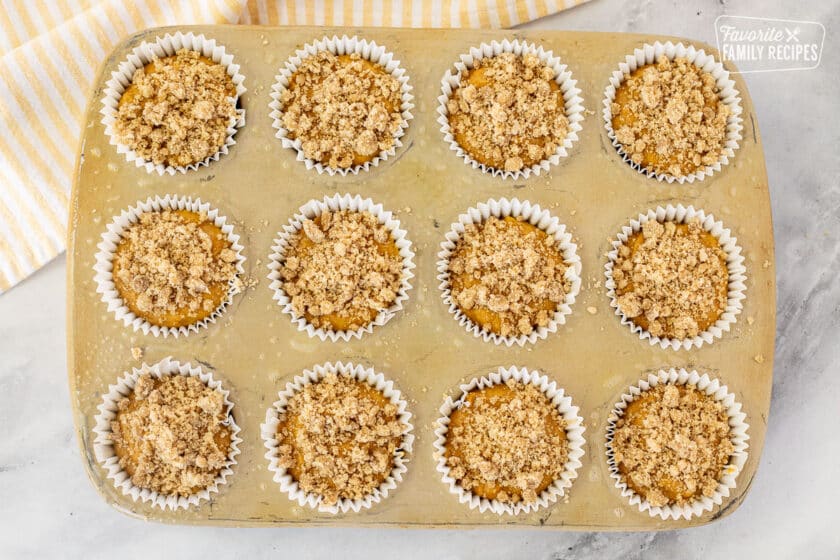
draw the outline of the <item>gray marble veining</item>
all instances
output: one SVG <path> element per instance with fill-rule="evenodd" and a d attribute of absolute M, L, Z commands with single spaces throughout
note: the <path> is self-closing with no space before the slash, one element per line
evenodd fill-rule
<path fill-rule="evenodd" d="M 140 523 L 112 511 L 96 494 L 86 478 L 72 429 L 65 360 L 65 276 L 63 256 L 0 299 L 0 558 L 263 557 L 376 557 L 395 554 L 405 558 L 534 558 L 559 560 L 569 558 L 840 558 L 840 532 L 836 527 L 840 489 L 836 482 L 840 460 L 840 439 L 836 434 L 840 395 L 840 159 L 835 153 L 840 137 L 837 97 L 840 87 L 840 66 L 836 55 L 840 26 L 840 1 L 730 0 L 726 1 L 594 0 L 589 4 L 534 23 L 535 27 L 676 34 L 714 43 L 714 19 L 721 14 L 817 20 L 825 25 L 827 33 L 822 64 L 816 71 L 749 75 L 747 79 L 760 122 L 766 155 L 774 216 L 778 281 L 778 320 L 774 393 L 764 454 L 749 497 L 735 514 L 712 526 L 666 533 L 552 533 L 532 531 L 435 531 L 324 529 L 223 529 L 168 526 Z"/>

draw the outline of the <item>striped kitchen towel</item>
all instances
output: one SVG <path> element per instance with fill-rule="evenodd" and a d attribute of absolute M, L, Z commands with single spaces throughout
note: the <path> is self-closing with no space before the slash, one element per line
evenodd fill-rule
<path fill-rule="evenodd" d="M 6 0 L 0 0 L 0 129 L 6 132 L 0 136 L 0 295 L 55 257 L 65 248 L 69 194 L 84 111 L 98 65 L 122 38 L 144 28 L 172 25 L 233 23 L 275 25 L 322 25 L 505 28 L 562 10 L 587 0 L 309 0 Z"/>

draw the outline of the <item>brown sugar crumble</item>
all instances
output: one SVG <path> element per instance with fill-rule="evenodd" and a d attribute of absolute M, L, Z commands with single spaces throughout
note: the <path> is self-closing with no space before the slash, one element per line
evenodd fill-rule
<path fill-rule="evenodd" d="M 616 464 L 622 477 L 629 487 L 655 507 L 674 505 L 682 506 L 702 496 L 712 497 L 734 451 L 726 410 L 723 405 L 712 397 L 692 386 L 668 384 L 661 384 L 647 391 L 631 402 L 617 422 L 611 444 Z"/>
<path fill-rule="evenodd" d="M 237 273 L 235 264 L 238 258 L 225 234 L 203 214 L 189 211 L 167 210 L 145 212 L 124 232 L 115 252 L 113 262 L 113 274 L 115 286 L 128 307 L 138 315 L 155 324 L 171 327 L 184 326 L 207 317 L 218 308 L 227 296 L 230 286 Z"/>
<path fill-rule="evenodd" d="M 340 500 L 362 499 L 372 494 L 387 478 L 393 469 L 395 458 L 402 441 L 405 427 L 398 418 L 398 408 L 381 392 L 368 384 L 342 374 L 330 373 L 319 381 L 305 386 L 289 400 L 285 411 L 281 414 L 277 433 L 279 444 L 279 465 L 287 470 L 303 491 L 321 496 L 325 505 L 334 505 Z"/>
<path fill-rule="evenodd" d="M 703 167 L 715 164 L 720 158 L 725 149 L 727 120 L 731 110 L 720 98 L 715 78 L 684 58 L 669 59 L 663 56 L 657 63 L 644 66 L 631 73 L 617 90 L 615 100 L 611 105 L 612 125 L 616 139 L 633 162 L 656 172 L 682 177 L 695 172 Z"/>
<path fill-rule="evenodd" d="M 482 223 L 466 225 L 449 261 L 449 266 L 452 300 L 468 318 L 488 331 L 504 336 L 530 335 L 536 328 L 547 326 L 557 308 L 571 290 L 571 282 L 564 277 L 568 267 L 564 260 L 556 239 L 529 223 L 512 217 L 498 218 L 491 216 Z"/>
<path fill-rule="evenodd" d="M 120 465 L 131 478 L 133 484 L 165 495 L 190 496 L 212 485 L 221 471 L 228 463 L 232 434 L 223 394 L 209 387 L 196 377 L 180 375 L 168 375 L 158 379 L 145 373 L 139 377 L 132 393 L 118 402 L 116 417 L 111 423 L 113 445 Z"/>
<path fill-rule="evenodd" d="M 401 85 L 398 79 L 390 74 L 380 65 L 361 58 L 358 54 L 336 55 L 326 50 L 305 59 L 291 77 L 289 86 L 281 95 L 282 123 L 291 139 L 300 139 L 304 156 L 333 168 L 347 168 L 364 163 L 394 146 L 396 133 L 400 130 L 403 119 L 401 112 Z"/>
<path fill-rule="evenodd" d="M 452 94 L 446 105 L 451 129 L 457 142 L 473 159 L 488 166 L 506 171 L 517 171 L 540 162 L 555 153 L 568 134 L 569 124 L 562 92 L 556 82 L 554 70 L 532 54 L 518 56 L 512 53 L 503 53 L 496 56 L 476 60 L 473 68 L 462 72 L 460 85 Z"/>
<path fill-rule="evenodd" d="M 641 232 L 635 234 L 619 247 L 612 273 L 616 288 L 617 304 L 621 312 L 637 325 L 654 336 L 681 340 L 694 337 L 714 324 L 725 310 L 728 299 L 728 272 L 725 253 L 716 238 L 702 228 L 697 218 L 682 224 L 652 220 L 643 224 Z"/>
<path fill-rule="evenodd" d="M 302 230 L 293 235 L 280 270 L 284 290 L 290 298 L 292 308 L 297 315 L 305 317 L 313 326 L 330 330 L 357 330 L 364 327 L 376 318 L 379 312 L 390 307 L 396 299 L 401 286 L 403 265 L 401 256 L 391 233 L 369 212 L 343 211 L 325 212 L 313 219 L 304 221 Z"/>
<path fill-rule="evenodd" d="M 138 153 L 143 159 L 167 166 L 187 166 L 202 161 L 218 152 L 225 143 L 228 128 L 237 114 L 232 98 L 236 96 L 236 87 L 224 67 L 192 50 L 180 50 L 173 56 L 158 59 L 135 71 L 131 84 L 121 96 L 114 126 L 119 141 Z"/>
<path fill-rule="evenodd" d="M 538 388 L 511 380 L 503 384 L 468 392 L 464 403 L 451 414 L 445 449 L 446 464 L 450 469 L 450 475 L 464 489 L 481 497 L 511 504 L 535 502 L 540 494 L 563 473 L 569 452 L 569 446 L 565 431 L 565 421 L 550 400 Z"/>

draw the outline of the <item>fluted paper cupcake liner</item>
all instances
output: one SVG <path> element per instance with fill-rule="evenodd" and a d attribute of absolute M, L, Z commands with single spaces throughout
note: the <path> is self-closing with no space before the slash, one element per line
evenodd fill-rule
<path fill-rule="evenodd" d="M 470 509 L 477 509 L 482 513 L 489 511 L 500 515 L 504 514 L 515 515 L 533 512 L 549 506 L 565 495 L 566 491 L 577 477 L 577 470 L 581 467 L 585 441 L 583 435 L 585 428 L 577 407 L 572 405 L 572 401 L 556 383 L 541 373 L 524 368 L 508 367 L 501 367 L 496 371 L 470 381 L 460 386 L 460 394 L 456 400 L 449 396 L 439 410 L 441 415 L 435 427 L 434 456 L 436 463 L 436 469 L 441 475 L 443 483 L 448 486 L 450 492 L 458 497 L 460 503 L 467 504 Z M 561 475 L 555 480 L 540 494 L 535 502 L 511 504 L 480 497 L 464 489 L 450 474 L 450 469 L 446 463 L 445 453 L 450 419 L 450 415 L 464 403 L 469 392 L 505 383 L 512 379 L 523 384 L 535 386 L 550 400 L 566 423 L 565 432 L 569 447 L 568 457 Z"/>
<path fill-rule="evenodd" d="M 228 99 L 235 106 L 246 89 L 243 84 L 244 76 L 239 72 L 240 66 L 233 62 L 233 55 L 227 53 L 225 47 L 217 44 L 214 39 L 208 39 L 202 34 L 176 32 L 159 37 L 152 42 L 144 42 L 134 49 L 112 74 L 111 79 L 107 81 L 101 102 L 102 123 L 110 143 L 116 147 L 118 153 L 124 154 L 127 162 L 134 162 L 137 167 L 142 167 L 149 173 L 156 172 L 161 175 L 187 172 L 209 164 L 229 152 L 229 148 L 236 143 L 234 137 L 238 129 L 245 125 L 245 110 L 237 108 L 237 116 L 231 118 L 227 128 L 227 135 L 223 146 L 214 154 L 199 162 L 184 166 L 177 166 L 157 164 L 143 158 L 134 150 L 119 141 L 115 126 L 120 98 L 131 83 L 135 72 L 154 60 L 174 55 L 180 50 L 184 49 L 198 52 L 203 56 L 225 67 L 236 89 L 235 97 Z"/>
<path fill-rule="evenodd" d="M 575 303 L 581 284 L 581 262 L 571 235 L 560 221 L 538 205 L 533 205 L 528 201 L 521 202 L 515 198 L 511 200 L 503 198 L 497 200 L 491 199 L 467 210 L 451 227 L 440 247 L 437 264 L 439 287 L 444 302 L 455 319 L 471 333 L 487 342 L 491 341 L 498 345 L 503 343 L 508 346 L 515 344 L 522 346 L 528 342 L 533 343 L 557 331 L 558 326 L 565 324 L 566 317 L 572 313 L 571 305 Z M 543 231 L 557 241 L 559 250 L 567 267 L 565 278 L 571 282 L 571 289 L 557 308 L 547 326 L 536 328 L 530 335 L 504 336 L 492 332 L 475 323 L 464 314 L 452 297 L 449 267 L 449 261 L 467 224 L 480 224 L 492 216 L 502 218 L 509 216 L 522 219 Z"/>
<path fill-rule="evenodd" d="M 369 170 L 395 155 L 396 151 L 402 147 L 401 139 L 413 118 L 414 98 L 407 73 L 400 65 L 400 61 L 395 59 L 393 54 L 375 42 L 345 35 L 340 38 L 336 36 L 326 37 L 306 45 L 292 56 L 279 71 L 272 88 L 269 105 L 273 128 L 277 131 L 275 136 L 282 141 L 284 147 L 297 151 L 297 161 L 303 161 L 307 169 L 315 169 L 320 174 L 327 173 L 332 176 L 337 173 L 343 176 Z M 299 138 L 292 139 L 282 122 L 283 109 L 281 99 L 282 93 L 288 89 L 292 76 L 298 69 L 304 60 L 322 51 L 328 51 L 336 55 L 358 54 L 361 58 L 377 64 L 399 81 L 401 88 L 401 102 L 400 109 L 402 120 L 399 130 L 394 134 L 394 145 L 389 149 L 381 152 L 370 161 L 347 168 L 335 168 L 306 157 L 302 148 L 302 142 Z"/>
<path fill-rule="evenodd" d="M 455 70 L 448 69 L 441 82 L 441 94 L 438 98 L 438 122 L 445 141 L 455 153 L 474 169 L 507 179 L 528 178 L 532 173 L 537 176 L 544 171 L 548 173 L 550 166 L 559 164 L 561 158 L 567 157 L 569 151 L 578 139 L 578 134 L 581 130 L 585 112 L 581 92 L 566 65 L 561 63 L 560 59 L 542 47 L 524 41 L 504 39 L 500 42 L 494 41 L 470 48 L 469 52 L 461 55 L 459 59 L 454 65 Z M 517 171 L 507 171 L 489 166 L 479 162 L 471 156 L 458 144 L 450 127 L 447 103 L 453 93 L 460 85 L 462 73 L 473 68 L 476 60 L 498 56 L 503 53 L 512 53 L 518 56 L 532 54 L 538 57 L 542 63 L 553 69 L 555 75 L 554 79 L 563 95 L 566 115 L 569 121 L 569 131 L 554 154 L 536 164 Z"/>
<path fill-rule="evenodd" d="M 615 405 L 609 417 L 606 435 L 606 456 L 610 475 L 615 481 L 615 486 L 621 491 L 621 495 L 629 499 L 630 505 L 637 505 L 641 513 L 646 511 L 653 517 L 659 516 L 663 520 L 684 518 L 688 520 L 721 505 L 735 487 L 737 477 L 746 462 L 749 436 L 747 432 L 746 414 L 741 411 L 741 405 L 727 387 L 705 373 L 701 376 L 697 371 L 671 368 L 650 374 L 629 389 Z M 690 385 L 712 397 L 726 408 L 731 440 L 735 449 L 712 497 L 704 496 L 684 506 L 671 505 L 662 507 L 652 505 L 629 487 L 624 481 L 615 461 L 612 445 L 616 422 L 623 414 L 629 404 L 645 392 L 660 384 Z"/>
<path fill-rule="evenodd" d="M 204 203 L 199 199 L 167 195 L 163 197 L 151 197 L 144 201 L 140 201 L 117 215 L 102 234 L 102 240 L 97 246 L 94 269 L 95 273 L 96 291 L 116 319 L 135 331 L 156 336 L 186 336 L 216 321 L 232 302 L 234 296 L 242 290 L 242 279 L 245 258 L 242 254 L 243 247 L 239 242 L 240 236 L 235 233 L 232 225 L 227 223 L 227 219 L 208 203 Z M 237 273 L 230 283 L 226 298 L 206 319 L 181 327 L 170 327 L 155 325 L 131 311 L 115 286 L 113 275 L 113 258 L 123 235 L 129 227 L 138 222 L 141 214 L 149 212 L 158 212 L 166 210 L 187 210 L 198 213 L 204 213 L 225 235 L 237 257 L 235 265 Z"/>
<path fill-rule="evenodd" d="M 411 415 L 407 408 L 407 402 L 392 382 L 370 368 L 351 363 L 329 362 L 303 371 L 302 375 L 296 376 L 292 382 L 287 383 L 285 389 L 279 392 L 277 401 L 267 410 L 265 422 L 261 426 L 262 439 L 267 450 L 265 456 L 269 463 L 269 470 L 274 473 L 273 480 L 279 484 L 281 490 L 301 506 L 308 506 L 321 512 L 334 514 L 360 511 L 369 508 L 385 499 L 400 483 L 406 471 L 414 440 L 412 432 Z M 319 382 L 330 373 L 356 380 L 367 384 L 383 394 L 389 401 L 397 407 L 398 418 L 403 427 L 401 444 L 394 453 L 392 470 L 386 479 L 369 495 L 362 499 L 339 499 L 337 503 L 332 505 L 323 504 L 323 496 L 303 491 L 296 480 L 279 463 L 279 443 L 277 436 L 280 419 L 292 397 L 300 392 L 307 385 Z"/>
<path fill-rule="evenodd" d="M 604 93 L 603 115 L 608 136 L 621 157 L 629 165 L 638 172 L 661 181 L 682 183 L 700 181 L 718 171 L 734 156 L 742 137 L 743 122 L 740 95 L 727 69 L 711 55 L 706 54 L 704 50 L 678 43 L 674 44 L 670 42 L 662 43 L 657 41 L 652 44 L 645 44 L 626 57 L 625 61 L 619 64 L 619 69 L 613 72 Z M 717 162 L 693 173 L 680 177 L 654 171 L 632 161 L 616 137 L 612 124 L 612 110 L 611 106 L 615 99 L 616 91 L 632 72 L 641 67 L 658 61 L 663 55 L 672 61 L 676 58 L 685 58 L 700 69 L 711 74 L 716 80 L 721 101 L 728 106 L 731 112 L 727 120 L 725 144 L 721 156 Z"/>
<path fill-rule="evenodd" d="M 212 373 L 189 363 L 182 363 L 167 357 L 157 363 L 150 365 L 143 363 L 141 367 L 125 373 L 114 385 L 109 385 L 108 391 L 103 397 L 103 401 L 97 408 L 99 412 L 94 419 L 94 453 L 97 460 L 107 472 L 107 478 L 112 479 L 115 487 L 125 495 L 130 496 L 134 502 L 151 502 L 153 506 L 163 509 L 176 510 L 180 508 L 185 509 L 210 499 L 212 493 L 217 493 L 233 473 L 233 468 L 237 463 L 235 458 L 240 452 L 238 445 L 243 441 L 238 435 L 240 430 L 233 417 L 232 410 L 234 405 L 229 399 L 229 391 L 223 388 L 222 383 L 214 379 Z M 199 378 L 205 385 L 223 394 L 227 417 L 226 425 L 231 427 L 230 449 L 227 462 L 216 478 L 212 485 L 188 497 L 162 494 L 147 488 L 142 488 L 132 483 L 131 478 L 119 464 L 119 459 L 115 453 L 112 438 L 111 422 L 117 417 L 119 400 L 131 394 L 140 376 L 147 374 L 159 379 L 169 375 L 180 375 Z"/>
<path fill-rule="evenodd" d="M 707 214 L 702 210 L 695 210 L 692 205 L 687 207 L 667 205 L 650 210 L 624 226 L 612 242 L 612 248 L 608 255 L 608 261 L 605 266 L 606 287 L 611 306 L 621 319 L 621 323 L 627 326 L 643 340 L 648 340 L 651 345 L 658 345 L 662 348 L 683 349 L 700 348 L 704 344 L 710 344 L 730 330 L 742 310 L 746 289 L 746 270 L 740 246 L 737 245 L 737 238 L 732 236 L 730 230 L 725 228 L 721 221 L 716 221 L 713 215 Z M 637 325 L 619 309 L 613 272 L 619 249 L 632 235 L 641 231 L 643 225 L 651 219 L 663 223 L 668 222 L 685 223 L 694 218 L 699 219 L 702 228 L 716 238 L 726 256 L 726 264 L 729 278 L 727 303 L 723 312 L 716 322 L 707 329 L 694 337 L 681 340 L 654 336 L 648 331 Z"/>
<path fill-rule="evenodd" d="M 411 280 L 414 276 L 414 254 L 411 243 L 407 238 L 405 230 L 401 229 L 399 220 L 393 217 L 392 212 L 384 210 L 382 204 L 375 204 L 370 198 L 362 199 L 359 195 L 337 194 L 319 201 L 312 200 L 300 208 L 298 212 L 275 238 L 268 264 L 270 285 L 274 298 L 284 313 L 288 314 L 300 331 L 304 331 L 311 337 L 317 337 L 323 340 L 329 339 L 334 342 L 340 340 L 348 341 L 352 338 L 360 338 L 363 334 L 372 332 L 374 327 L 383 325 L 393 318 L 403 307 L 404 302 L 408 299 L 408 292 L 412 287 Z M 317 328 L 293 310 L 290 298 L 283 288 L 283 281 L 280 273 L 294 234 L 302 230 L 303 222 L 315 218 L 325 212 L 334 211 L 347 210 L 357 212 L 369 212 L 389 231 L 402 259 L 402 271 L 400 288 L 394 301 L 387 309 L 381 310 L 373 320 L 360 329 L 335 331 L 323 328 Z"/>

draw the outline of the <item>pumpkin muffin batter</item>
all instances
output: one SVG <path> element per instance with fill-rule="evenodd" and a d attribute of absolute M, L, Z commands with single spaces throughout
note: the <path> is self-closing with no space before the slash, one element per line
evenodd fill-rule
<path fill-rule="evenodd" d="M 126 229 L 117 245 L 114 255 L 112 272 L 115 288 L 126 305 L 133 313 L 154 325 L 173 328 L 188 326 L 209 317 L 227 298 L 237 273 L 235 264 L 238 258 L 225 234 L 206 215 L 188 210 L 168 210 L 141 213 L 138 221 Z"/>
<path fill-rule="evenodd" d="M 615 462 L 623 481 L 635 492 L 655 507 L 670 505 L 683 506 L 703 496 L 709 497 L 713 495 L 734 451 L 725 407 L 712 397 L 692 386 L 669 384 L 660 384 L 642 394 L 629 404 L 618 421 L 610 446 L 613 450 Z"/>
<path fill-rule="evenodd" d="M 343 211 L 325 212 L 313 219 L 304 221 L 302 229 L 292 236 L 280 270 L 284 290 L 291 300 L 292 309 L 315 327 L 334 331 L 359 330 L 372 322 L 382 310 L 388 309 L 395 301 L 401 286 L 403 265 L 399 249 L 389 231 L 370 212 Z"/>
<path fill-rule="evenodd" d="M 328 51 L 323 51 L 303 60 L 297 70 L 292 74 L 288 88 L 281 94 L 282 122 L 291 140 L 299 139 L 304 156 L 332 168 L 349 168 L 367 163 L 394 146 L 396 133 L 400 130 L 403 119 L 401 112 L 401 85 L 398 79 L 386 71 L 383 66 L 362 58 L 358 54 L 336 55 Z"/>
<path fill-rule="evenodd" d="M 154 60 L 135 72 L 131 83 L 120 98 L 114 125 L 118 141 L 135 151 L 143 159 L 167 166 L 186 166 L 200 162 L 217 153 L 223 146 L 227 137 L 227 129 L 237 114 L 235 103 L 236 87 L 224 67 L 192 50 L 180 50 L 175 55 Z"/>
<path fill-rule="evenodd" d="M 716 323 L 727 307 L 729 276 L 725 254 L 716 238 L 702 228 L 697 218 L 685 223 L 648 221 L 619 248 L 613 271 L 618 309 L 635 324 L 654 336 L 681 340 L 694 337 Z"/>
<path fill-rule="evenodd" d="M 611 108 L 612 124 L 616 139 L 633 162 L 646 169 L 676 177 L 683 177 L 715 163 L 721 158 L 725 147 L 727 121 L 731 110 L 721 99 L 715 78 L 711 74 L 700 69 L 684 58 L 669 59 L 663 55 L 657 63 L 643 66 L 632 72 L 617 89 Z"/>
<path fill-rule="evenodd" d="M 340 500 L 362 499 L 370 495 L 387 479 L 394 467 L 394 458 L 402 442 L 405 426 L 398 417 L 398 408 L 380 391 L 366 383 L 342 374 L 330 373 L 320 380 L 307 385 L 290 399 L 280 419 L 277 431 L 279 463 L 298 484 L 303 491 L 321 496 L 325 505 L 334 505 Z"/>
<path fill-rule="evenodd" d="M 571 289 L 571 284 L 565 277 L 567 266 L 559 249 L 557 240 L 528 222 L 509 216 L 501 219 L 492 216 L 482 223 L 467 225 L 450 258 L 449 266 L 452 300 L 464 315 L 487 331 L 503 336 L 529 335 L 537 328 L 547 326 L 557 309 Z"/>
<path fill-rule="evenodd" d="M 199 378 L 175 374 L 156 378 L 144 373 L 139 377 L 132 393 L 119 401 L 116 417 L 111 423 L 113 447 L 120 465 L 130 477 L 134 485 L 166 495 L 189 496 L 211 486 L 219 474 L 227 465 L 231 448 L 232 430 L 222 393 L 205 385 Z"/>
<path fill-rule="evenodd" d="M 476 161 L 492 168 L 507 171 L 518 171 L 536 164 L 554 154 L 569 132 L 569 121 L 565 113 L 565 102 L 553 69 L 532 54 L 518 56 L 512 53 L 503 53 L 493 57 L 475 60 L 474 68 L 462 71 L 460 86 L 454 90 L 447 103 L 448 119 L 456 142 Z"/>
<path fill-rule="evenodd" d="M 450 475 L 464 489 L 480 497 L 510 504 L 531 503 L 561 475 L 568 459 L 569 446 L 564 421 L 557 409 L 541 391 L 532 385 L 519 383 L 511 379 L 505 383 L 471 391 L 466 395 L 462 404 L 450 414 L 445 450 L 446 464 L 450 469 Z"/>

